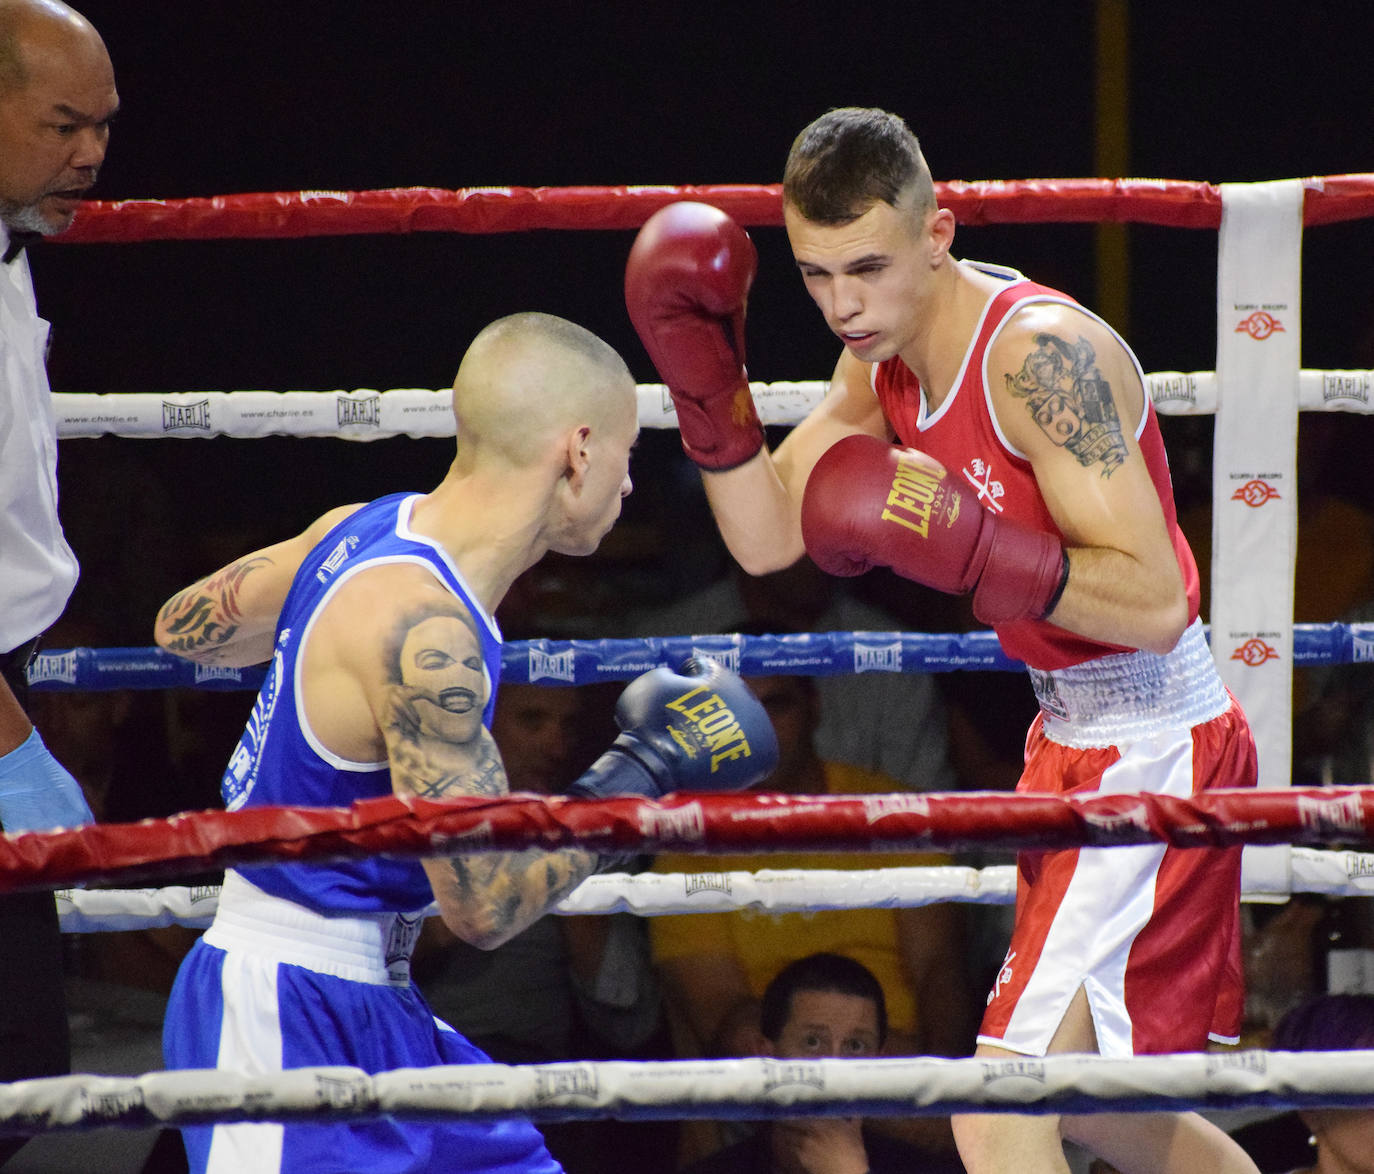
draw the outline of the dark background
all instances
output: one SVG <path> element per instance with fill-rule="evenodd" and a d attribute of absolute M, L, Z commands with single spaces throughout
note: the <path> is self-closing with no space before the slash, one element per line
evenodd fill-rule
<path fill-rule="evenodd" d="M 832 105 L 877 104 L 904 114 L 921 138 L 937 180 L 1094 176 L 1094 3 L 664 4 L 660 3 L 383 3 L 237 0 L 88 0 L 82 7 L 107 39 L 123 103 L 96 197 L 200 197 L 242 191 L 437 186 L 775 182 L 795 131 Z M 539 309 L 577 319 L 618 346 L 641 382 L 657 379 L 626 318 L 619 287 L 631 232 L 535 232 L 481 237 L 442 234 L 44 247 L 33 260 L 42 312 L 53 322 L 52 379 L 55 390 L 93 392 L 448 386 L 466 342 L 487 321 L 514 310 Z M 1130 175 L 1222 183 L 1370 170 L 1374 76 L 1368 58 L 1372 19 L 1365 4 L 1135 3 L 1129 10 Z M 452 453 L 449 441 L 106 441 L 66 441 L 61 452 L 64 517 L 86 571 L 76 606 L 103 611 L 117 643 L 144 644 L 152 610 L 168 592 L 240 550 L 293 532 L 329 505 L 436 482 Z M 1131 227 L 1130 316 L 1123 326 L 1148 370 L 1210 369 L 1214 363 L 1215 233 Z M 1369 265 L 1374 221 L 1309 231 L 1305 251 L 1304 365 L 1371 366 Z M 758 380 L 821 378 L 837 351 L 796 278 L 781 229 L 754 229 L 762 261 L 750 308 L 750 374 Z M 961 229 L 958 254 L 1011 264 L 1090 303 L 1096 299 L 1092 226 Z M 628 520 L 686 514 L 710 527 L 670 434 L 642 443 Z M 1209 421 L 1165 422 L 1181 495 L 1206 491 Z"/>

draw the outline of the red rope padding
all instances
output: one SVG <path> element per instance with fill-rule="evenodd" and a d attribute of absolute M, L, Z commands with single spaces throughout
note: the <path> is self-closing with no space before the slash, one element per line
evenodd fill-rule
<path fill-rule="evenodd" d="M 875 796 L 681 795 L 658 801 L 624 798 L 595 802 L 519 794 L 505 799 L 466 798 L 445 802 L 387 797 L 361 801 L 349 808 L 260 808 L 235 812 L 209 811 L 129 824 L 108 824 L 52 833 L 0 836 L 0 890 L 54 888 L 81 882 L 162 878 L 238 864 L 390 855 L 411 857 L 461 852 L 578 846 L 601 851 L 770 852 L 809 850 L 894 851 L 983 847 L 1047 848 L 1164 842 L 1185 847 L 1269 843 L 1368 845 L 1374 825 L 1374 787 L 1217 791 L 1188 800 L 1156 795 L 1117 794 L 1061 797 L 986 793 L 901 793 Z"/>
<path fill-rule="evenodd" d="M 727 184 L 690 186 L 622 186 L 547 188 L 389 189 L 370 191 L 250 193 L 203 198 L 85 202 L 72 228 L 56 239 L 79 243 L 236 238 L 272 238 L 435 231 L 480 234 L 541 229 L 577 230 L 638 228 L 658 207 L 682 199 L 702 200 L 720 208 L 747 226 L 782 224 L 780 185 Z M 937 183 L 938 198 L 965 224 L 1077 222 L 1135 222 L 1185 228 L 1218 228 L 1221 216 L 1220 188 L 1210 183 L 1161 180 L 1052 179 Z M 1304 223 L 1316 225 L 1374 216 L 1374 173 L 1305 178 Z"/>

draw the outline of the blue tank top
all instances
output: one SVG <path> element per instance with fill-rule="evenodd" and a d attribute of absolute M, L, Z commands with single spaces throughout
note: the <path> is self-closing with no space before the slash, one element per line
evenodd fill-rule
<path fill-rule="evenodd" d="M 419 495 L 395 494 L 367 504 L 333 529 L 308 555 L 297 572 L 279 617 L 273 657 L 247 725 L 222 777 L 221 790 L 227 810 L 273 805 L 348 806 L 356 800 L 392 794 L 388 762 L 356 762 L 336 757 L 314 738 L 301 710 L 300 652 L 318 615 L 340 585 L 363 570 L 385 563 L 410 562 L 424 566 L 463 603 L 478 623 L 488 691 L 482 721 L 490 728 L 501 667 L 501 635 L 494 619 L 476 601 L 450 557 L 432 541 L 409 530 L 410 514 Z M 237 870 L 257 888 L 323 913 L 414 912 L 434 900 L 425 872 L 417 859 L 374 859 L 243 867 Z"/>

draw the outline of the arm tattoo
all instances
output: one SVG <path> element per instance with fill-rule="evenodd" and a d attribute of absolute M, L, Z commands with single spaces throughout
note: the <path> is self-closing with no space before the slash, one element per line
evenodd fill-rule
<path fill-rule="evenodd" d="M 495 745 L 482 722 L 491 687 L 474 623 L 457 599 L 427 603 L 400 613 L 381 651 L 388 682 L 384 721 L 393 778 L 414 794 L 436 799 L 455 795 L 501 795 L 506 791 L 503 769 Z"/>
<path fill-rule="evenodd" d="M 389 684 L 384 723 L 393 784 L 400 789 L 431 800 L 463 796 L 503 796 L 509 791 L 496 744 L 483 724 L 483 712 L 491 689 L 472 617 L 456 600 L 408 610 L 396 622 L 384 653 Z M 525 926 L 594 871 L 595 856 L 582 852 L 551 853 L 532 849 L 518 852 L 461 854 L 448 860 L 447 892 L 436 896 L 484 913 L 483 923 L 503 930 Z"/>
<path fill-rule="evenodd" d="M 1033 417 L 1052 442 L 1070 451 L 1084 468 L 1100 463 L 1102 477 L 1109 477 L 1126 459 L 1127 449 L 1110 387 L 1096 366 L 1094 349 L 1085 338 L 1072 345 L 1054 334 L 1042 333 L 1033 336 L 1037 348 L 1029 353 L 1019 373 L 1005 376 L 1008 392 L 1025 400 Z"/>
<path fill-rule="evenodd" d="M 451 898 L 464 903 L 481 902 L 490 912 L 491 920 L 503 934 L 513 927 L 523 928 L 564 897 L 595 870 L 595 855 L 576 850 L 553 853 L 534 848 L 505 853 L 484 853 L 450 857 L 447 863 L 451 871 L 447 884 Z"/>
<path fill-rule="evenodd" d="M 159 621 L 169 634 L 164 646 L 175 653 L 201 654 L 231 642 L 239 630 L 243 616 L 239 606 L 239 592 L 246 577 L 258 568 L 271 565 L 271 560 L 265 556 L 250 556 L 236 562 L 176 595 L 165 604 L 159 613 Z"/>

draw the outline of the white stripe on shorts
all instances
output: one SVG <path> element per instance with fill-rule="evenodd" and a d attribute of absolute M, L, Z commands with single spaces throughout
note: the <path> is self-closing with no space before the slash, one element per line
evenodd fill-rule
<path fill-rule="evenodd" d="M 281 1070 L 282 1042 L 277 997 L 278 962 L 234 951 L 225 952 L 222 975 L 223 1006 L 217 1068 L 258 1073 Z M 275 1174 L 281 1169 L 284 1127 L 280 1122 L 215 1125 L 205 1174 Z"/>
<path fill-rule="evenodd" d="M 1082 985 L 1088 998 L 1101 1056 L 1132 1056 L 1132 1029 L 1125 1003 L 1125 976 L 1131 946 L 1153 913 L 1157 873 L 1167 848 L 1161 843 L 1118 847 L 1080 849 L 1074 873 L 1055 916 L 1033 975 L 1019 997 L 1003 1038 L 982 1041 L 1028 1055 L 1045 1055 L 1075 993 Z M 1141 739 L 1122 749 L 1120 759 L 1103 772 L 1097 794 L 1148 792 L 1187 798 L 1193 794 L 1193 741 L 1189 730 L 1176 730 Z"/>

